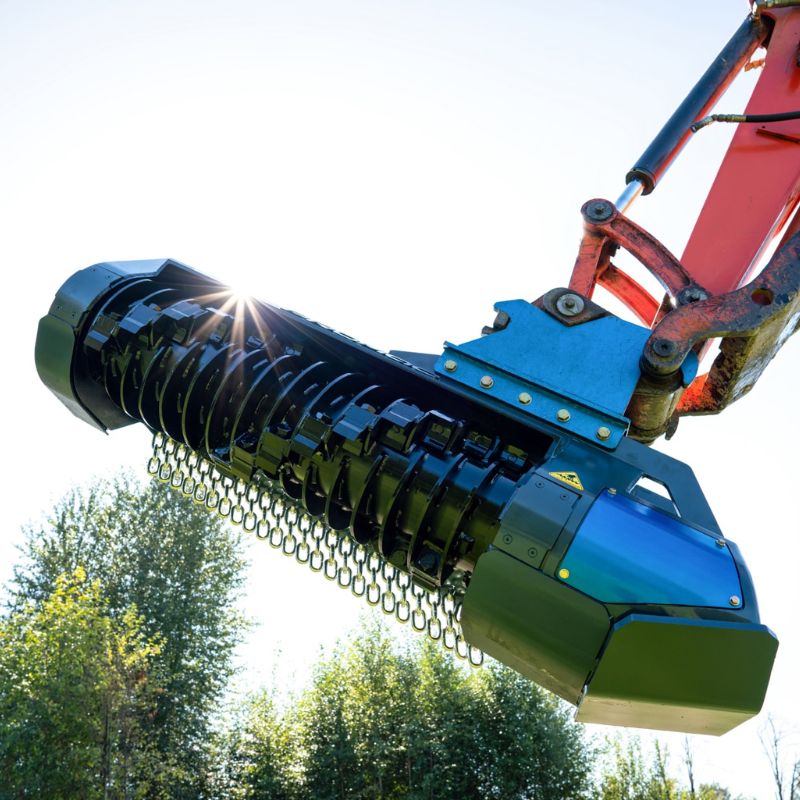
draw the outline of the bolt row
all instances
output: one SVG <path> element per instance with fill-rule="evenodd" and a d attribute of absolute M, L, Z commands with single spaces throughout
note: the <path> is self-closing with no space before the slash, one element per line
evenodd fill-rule
<path fill-rule="evenodd" d="M 599 426 L 595 434 L 599 440 L 604 441 L 608 440 L 611 436 L 612 432 L 607 426 Z M 555 415 L 557 421 L 563 423 L 569 422 L 571 418 L 570 412 L 565 408 L 559 408 Z M 494 379 L 489 375 L 483 375 L 478 382 L 483 389 L 491 389 L 494 385 Z M 524 391 L 519 393 L 517 400 L 521 405 L 529 405 L 532 401 L 532 397 L 530 393 Z M 452 373 L 456 371 L 458 367 L 457 361 L 449 359 L 444 362 L 444 367 L 446 371 Z"/>

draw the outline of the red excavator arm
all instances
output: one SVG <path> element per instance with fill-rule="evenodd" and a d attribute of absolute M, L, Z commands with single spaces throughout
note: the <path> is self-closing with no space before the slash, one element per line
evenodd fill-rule
<path fill-rule="evenodd" d="M 716 413 L 750 390 L 767 364 L 798 324 L 798 304 L 797 233 L 800 223 L 797 211 L 800 186 L 800 5 L 790 0 L 758 3 L 626 177 L 629 183 L 615 206 L 603 200 L 593 200 L 583 206 L 585 230 L 569 289 L 589 299 L 599 283 L 653 330 L 642 357 L 643 377 L 627 409 L 633 437 L 648 442 L 665 432 L 671 435 L 681 415 Z M 623 215 L 639 194 L 649 194 L 688 141 L 712 122 L 740 122 L 680 260 L 655 238 Z M 736 75 L 746 68 L 762 70 L 744 114 L 706 116 Z M 667 294 L 655 297 L 611 260 L 620 247 L 631 253 L 659 282 Z M 723 339 L 719 354 L 708 372 L 696 376 L 687 386 L 679 367 L 691 350 L 700 357 L 713 339 Z M 778 248 L 769 263 L 753 278 L 777 238 Z M 767 50 L 764 58 L 750 60 L 758 48 Z"/>

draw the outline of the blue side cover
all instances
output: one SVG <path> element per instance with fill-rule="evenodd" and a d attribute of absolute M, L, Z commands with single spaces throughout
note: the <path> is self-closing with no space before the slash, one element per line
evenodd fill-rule
<path fill-rule="evenodd" d="M 731 596 L 741 601 L 742 594 L 737 570 L 728 546 L 720 546 L 717 539 L 655 509 L 624 496 L 604 492 L 597 498 L 580 527 L 561 564 L 561 570 L 569 570 L 565 582 L 596 599 L 608 603 L 681 605 L 731 608 Z"/>

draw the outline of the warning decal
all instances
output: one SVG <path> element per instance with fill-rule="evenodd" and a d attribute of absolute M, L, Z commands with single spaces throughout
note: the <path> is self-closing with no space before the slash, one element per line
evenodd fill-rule
<path fill-rule="evenodd" d="M 584 487 L 577 473 L 569 471 L 564 471 L 560 472 L 550 472 L 549 475 L 573 488 L 583 491 Z"/>

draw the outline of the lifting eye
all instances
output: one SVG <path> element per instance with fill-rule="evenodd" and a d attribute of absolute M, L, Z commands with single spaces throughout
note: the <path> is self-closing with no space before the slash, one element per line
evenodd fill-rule
<path fill-rule="evenodd" d="M 662 482 L 645 475 L 642 475 L 631 490 L 632 495 L 640 497 L 646 501 L 649 500 L 659 507 L 675 514 L 680 517 L 680 512 L 675 503 L 669 490 Z"/>

